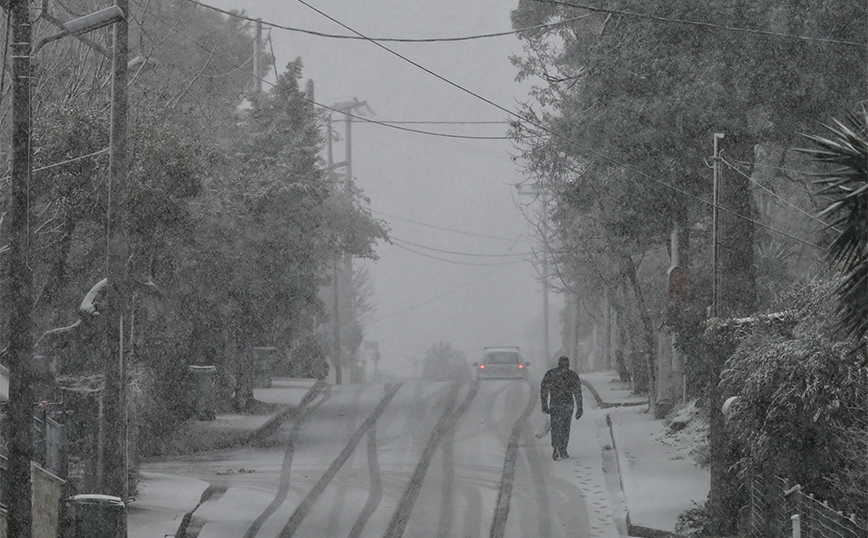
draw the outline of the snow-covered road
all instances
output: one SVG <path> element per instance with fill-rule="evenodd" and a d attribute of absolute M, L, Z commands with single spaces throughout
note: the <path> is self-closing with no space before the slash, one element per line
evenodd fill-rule
<path fill-rule="evenodd" d="M 148 466 L 151 471 L 199 479 L 210 485 L 184 525 L 187 538 L 240 538 L 367 536 L 387 537 L 520 536 L 592 537 L 584 494 L 569 475 L 577 462 L 552 462 L 548 439 L 535 439 L 534 429 L 540 419 L 537 389 L 521 379 L 458 383 L 411 381 L 401 383 L 328 386 L 308 405 L 257 446 L 200 454 Z"/>

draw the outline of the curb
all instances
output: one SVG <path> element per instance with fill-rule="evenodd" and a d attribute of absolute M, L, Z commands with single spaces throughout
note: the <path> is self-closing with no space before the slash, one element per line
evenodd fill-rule
<path fill-rule="evenodd" d="M 680 536 L 672 532 L 632 524 L 630 516 L 628 500 L 625 492 L 621 464 L 621 454 L 619 453 L 613 426 L 610 415 L 606 413 L 606 423 L 609 429 L 610 436 L 614 452 L 619 484 L 623 495 L 625 511 L 626 512 L 625 519 L 628 535 L 632 537 L 645 538 L 670 538 Z"/>
<path fill-rule="evenodd" d="M 629 506 L 624 487 L 623 475 L 621 465 L 621 454 L 619 453 L 611 417 L 607 412 L 606 417 L 606 422 L 612 444 L 612 448 L 615 453 L 615 460 L 618 477 L 618 482 L 622 493 L 625 513 L 625 521 L 628 535 L 632 537 L 645 538 L 666 538 L 677 537 L 677 534 L 667 531 L 635 525 L 632 525 L 629 510 Z M 614 403 L 604 402 L 597 391 L 592 384 L 584 379 L 581 379 L 581 383 L 590 390 L 600 408 L 605 409 L 616 407 L 623 407 L 644 405 L 648 402 L 638 402 Z"/>
<path fill-rule="evenodd" d="M 307 391 L 297 406 L 288 405 L 270 418 L 263 424 L 246 436 L 242 444 L 252 444 L 263 440 L 273 433 L 292 415 L 296 414 L 302 410 L 325 389 L 327 383 L 322 379 L 318 379 Z"/>
<path fill-rule="evenodd" d="M 604 403 L 602 399 L 597 391 L 590 382 L 581 377 L 580 379 L 581 384 L 587 387 L 594 397 L 598 405 L 603 408 Z"/>

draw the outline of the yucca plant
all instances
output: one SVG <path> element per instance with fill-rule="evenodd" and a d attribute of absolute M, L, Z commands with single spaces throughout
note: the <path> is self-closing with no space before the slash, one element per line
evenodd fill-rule
<path fill-rule="evenodd" d="M 856 339 L 864 352 L 868 331 L 868 110 L 864 108 L 859 112 L 849 114 L 845 122 L 834 120 L 834 125 L 826 127 L 830 133 L 827 137 L 807 136 L 820 148 L 801 150 L 820 162 L 832 166 L 815 181 L 819 188 L 818 193 L 831 200 L 817 216 L 831 218 L 830 229 L 836 230 L 837 235 L 827 250 L 826 258 L 842 276 L 842 280 L 836 291 L 838 299 L 839 329 L 845 334 Z"/>

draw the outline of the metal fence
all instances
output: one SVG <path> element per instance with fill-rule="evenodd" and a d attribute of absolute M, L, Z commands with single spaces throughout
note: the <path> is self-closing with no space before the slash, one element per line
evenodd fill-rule
<path fill-rule="evenodd" d="M 845 514 L 836 510 L 826 502 L 819 502 L 813 495 L 804 493 L 799 485 L 791 485 L 784 479 L 776 477 L 770 480 L 754 479 L 750 491 L 750 537 L 758 538 L 868 538 L 868 522 L 859 520 L 854 514 Z"/>
<path fill-rule="evenodd" d="M 57 476 L 63 478 L 67 477 L 67 456 L 65 427 L 44 413 L 33 419 L 33 461 Z M 6 440 L 0 437 L 0 507 L 7 507 L 8 464 Z M 0 414 L 0 433 L 5 434 L 8 426 L 3 422 L 8 419 L 5 414 Z"/>
<path fill-rule="evenodd" d="M 45 469 L 64 479 L 67 475 L 66 438 L 65 426 L 43 413 L 41 417 L 34 417 L 34 460 Z"/>

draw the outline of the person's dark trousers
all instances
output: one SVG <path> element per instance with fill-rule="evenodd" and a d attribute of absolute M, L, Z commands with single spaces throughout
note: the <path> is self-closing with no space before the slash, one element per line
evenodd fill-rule
<path fill-rule="evenodd" d="M 552 407 L 550 412 L 551 438 L 552 446 L 560 452 L 565 453 L 569 439 L 572 415 L 572 408 L 566 408 Z"/>

